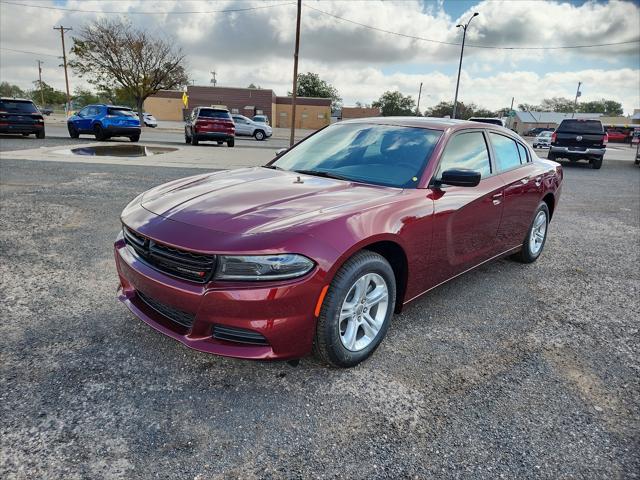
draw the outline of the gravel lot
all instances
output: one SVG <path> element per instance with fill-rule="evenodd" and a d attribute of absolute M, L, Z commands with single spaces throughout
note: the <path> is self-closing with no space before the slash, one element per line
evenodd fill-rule
<path fill-rule="evenodd" d="M 189 174 L 194 170 L 5 160 L 0 161 L 0 241 L 2 252 L 0 287 L 0 479 L 270 478 L 637 478 L 640 469 L 638 320 L 640 316 L 640 169 L 628 162 L 606 162 L 599 172 L 582 165 L 567 165 L 563 197 L 551 225 L 545 252 L 536 264 L 525 266 L 506 259 L 484 266 L 422 297 L 394 319 L 387 338 L 370 360 L 351 370 L 332 370 L 306 358 L 296 368 L 282 362 L 264 363 L 226 359 L 191 351 L 135 319 L 115 300 L 116 278 L 111 245 L 119 226 L 118 213 L 134 195 L 158 183 Z"/>

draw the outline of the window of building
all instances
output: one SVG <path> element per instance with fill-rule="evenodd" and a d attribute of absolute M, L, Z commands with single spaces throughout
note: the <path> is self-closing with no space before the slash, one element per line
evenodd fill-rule
<path fill-rule="evenodd" d="M 240 113 L 239 112 L 239 109 L 237 108 L 232 108 L 231 111 L 231 113 L 236 114 Z"/>
<path fill-rule="evenodd" d="M 308 118 L 308 114 L 306 113 L 302 113 L 302 118 Z"/>
<path fill-rule="evenodd" d="M 258 109 L 257 111 L 256 109 L 256 114 L 258 115 L 262 115 L 264 113 L 263 110 Z"/>
<path fill-rule="evenodd" d="M 491 142 L 492 143 L 496 158 L 496 162 L 498 171 L 503 171 L 511 169 L 521 164 L 518 148 L 515 141 L 506 136 L 490 132 L 489 134 Z"/>
<path fill-rule="evenodd" d="M 317 118 L 320 119 L 325 119 L 325 113 L 318 113 Z"/>
<path fill-rule="evenodd" d="M 481 172 L 481 178 L 485 178 L 491 174 L 491 170 L 487 146 L 482 132 L 470 132 L 457 135 L 450 140 L 442 157 L 439 168 L 437 178 L 441 177 L 442 172 L 449 169 L 468 169 Z"/>
<path fill-rule="evenodd" d="M 287 117 L 287 112 L 280 112 L 280 116 L 283 117 Z"/>

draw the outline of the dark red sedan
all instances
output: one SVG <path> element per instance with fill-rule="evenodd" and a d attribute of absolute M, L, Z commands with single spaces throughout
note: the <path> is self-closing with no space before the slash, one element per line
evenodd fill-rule
<path fill-rule="evenodd" d="M 352 367 L 372 354 L 387 332 L 393 312 L 439 285 L 489 260 L 508 255 L 528 264 L 540 256 L 561 191 L 562 171 L 558 163 L 540 159 L 519 136 L 504 128 L 488 124 L 425 118 L 367 118 L 341 122 L 315 133 L 265 166 L 204 174 L 163 184 L 138 196 L 122 212 L 123 229 L 115 242 L 115 256 L 120 279 L 119 298 L 135 315 L 159 331 L 199 351 L 250 359 L 296 359 L 313 351 L 330 365 Z"/>

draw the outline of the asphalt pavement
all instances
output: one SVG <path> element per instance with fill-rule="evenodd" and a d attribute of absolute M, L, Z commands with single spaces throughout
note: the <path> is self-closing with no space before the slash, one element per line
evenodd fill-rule
<path fill-rule="evenodd" d="M 481 267 L 421 297 L 393 319 L 388 335 L 371 359 L 350 370 L 330 369 L 307 357 L 296 368 L 286 363 L 240 361 L 194 352 L 136 320 L 115 298 L 117 281 L 112 250 L 122 208 L 133 197 L 152 186 L 203 170 L 13 160 L 6 153 L 0 161 L 0 339 L 0 479 L 284 478 L 483 478 L 637 478 L 640 471 L 639 426 L 640 400 L 638 342 L 639 295 L 640 169 L 629 162 L 606 162 L 601 170 L 591 170 L 586 164 L 566 165 L 563 195 L 552 222 L 545 250 L 537 263 L 524 265 L 505 259 Z"/>

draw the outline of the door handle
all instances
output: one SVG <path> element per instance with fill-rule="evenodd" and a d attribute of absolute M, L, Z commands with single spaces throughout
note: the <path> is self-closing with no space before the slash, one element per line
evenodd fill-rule
<path fill-rule="evenodd" d="M 494 205 L 498 205 L 501 203 L 503 195 L 502 193 L 497 193 L 492 196 L 492 202 Z"/>

